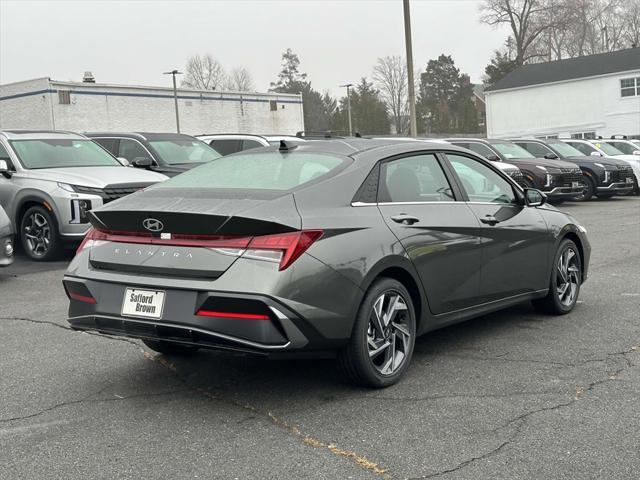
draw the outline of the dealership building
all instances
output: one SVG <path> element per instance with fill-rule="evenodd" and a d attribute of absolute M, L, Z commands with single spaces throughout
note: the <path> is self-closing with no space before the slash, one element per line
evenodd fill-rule
<path fill-rule="evenodd" d="M 42 78 L 0 85 L 0 129 L 53 129 L 77 131 L 131 131 L 176 132 L 176 121 L 173 88 L 103 84 L 95 83 L 88 71 L 83 82 L 66 82 Z M 207 133 L 226 133 L 293 134 L 304 129 L 302 97 L 296 94 L 233 92 L 198 90 L 179 88 L 177 92 L 180 127 L 181 132 L 193 135 Z"/>
<path fill-rule="evenodd" d="M 623 50 L 544 63 L 525 65 L 511 72 L 493 86 L 485 90 L 487 136 L 495 138 L 509 138 L 525 136 L 552 137 L 593 138 L 597 136 L 625 135 L 640 138 L 640 48 L 631 48 Z"/>

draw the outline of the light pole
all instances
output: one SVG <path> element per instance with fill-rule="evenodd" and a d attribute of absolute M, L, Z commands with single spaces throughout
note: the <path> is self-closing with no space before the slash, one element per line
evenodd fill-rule
<path fill-rule="evenodd" d="M 353 135 L 352 126 L 351 106 L 350 105 L 350 88 L 354 85 L 350 83 L 347 84 L 341 85 L 339 86 L 342 87 L 346 87 L 347 91 L 347 97 L 348 117 L 348 121 L 349 135 L 351 136 Z"/>
<path fill-rule="evenodd" d="M 177 133 L 180 133 L 179 112 L 178 107 L 177 92 L 176 79 L 176 75 L 183 74 L 176 69 L 173 70 L 168 72 L 163 72 L 163 74 L 168 75 L 172 75 L 173 82 L 174 100 L 175 107 L 176 123 Z"/>
<path fill-rule="evenodd" d="M 410 115 L 410 136 L 417 137 L 416 107 L 415 104 L 415 91 L 413 65 L 411 32 L 410 9 L 409 0 L 403 0 L 404 12 L 404 25 L 405 33 L 406 55 L 407 63 L 409 107 Z"/>

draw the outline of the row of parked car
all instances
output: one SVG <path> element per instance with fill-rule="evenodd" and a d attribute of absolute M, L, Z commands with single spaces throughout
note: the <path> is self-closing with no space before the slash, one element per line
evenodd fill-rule
<path fill-rule="evenodd" d="M 233 153 L 254 148 L 319 140 L 337 137 L 330 133 L 315 134 L 300 132 L 295 136 L 286 135 L 213 134 L 194 137 L 176 133 L 90 133 L 80 134 L 72 132 L 11 130 L 0 132 L 0 266 L 9 264 L 14 254 L 14 232 L 25 253 L 34 260 L 50 260 L 56 257 L 66 245 L 79 244 L 89 227 L 87 212 L 114 200 L 179 174 L 196 166 Z M 559 203 L 565 200 L 586 201 L 595 196 L 601 198 L 639 193 L 638 182 L 640 178 L 640 141 L 623 139 L 589 140 L 565 139 L 514 139 L 510 141 L 473 138 L 455 138 L 434 140 L 403 138 L 403 141 L 432 141 L 451 144 L 468 149 L 490 161 L 524 188 L 537 188 L 546 194 L 552 203 Z"/>

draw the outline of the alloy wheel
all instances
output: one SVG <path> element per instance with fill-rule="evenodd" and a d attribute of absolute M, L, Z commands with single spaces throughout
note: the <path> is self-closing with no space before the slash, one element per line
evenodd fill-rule
<path fill-rule="evenodd" d="M 51 227 L 48 221 L 41 213 L 33 212 L 27 219 L 25 223 L 23 235 L 25 236 L 27 246 L 33 255 L 38 256 L 45 256 L 51 245 Z"/>
<path fill-rule="evenodd" d="M 367 341 L 369 358 L 377 371 L 383 375 L 391 375 L 404 365 L 410 346 L 411 335 L 409 325 L 409 317 L 410 313 L 407 307 L 407 302 L 400 293 L 393 291 L 387 291 L 379 296 L 374 303 L 370 314 L 367 332 Z"/>
<path fill-rule="evenodd" d="M 565 306 L 571 306 L 575 301 L 579 285 L 579 278 L 580 272 L 578 262 L 578 254 L 573 248 L 569 247 L 559 256 L 556 268 L 556 292 L 559 302 Z"/>

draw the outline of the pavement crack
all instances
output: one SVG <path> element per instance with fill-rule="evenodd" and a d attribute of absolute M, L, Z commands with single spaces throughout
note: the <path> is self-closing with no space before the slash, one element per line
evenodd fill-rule
<path fill-rule="evenodd" d="M 391 479 L 392 476 L 388 469 L 382 467 L 377 463 L 358 453 L 344 449 L 332 442 L 326 442 L 305 433 L 295 424 L 290 423 L 285 420 L 280 418 L 270 411 L 264 411 L 248 403 L 238 401 L 222 397 L 204 388 L 191 385 L 186 378 L 182 376 L 175 365 L 167 360 L 163 355 L 153 355 L 145 351 L 143 356 L 148 359 L 159 363 L 172 372 L 173 372 L 177 379 L 189 389 L 209 399 L 240 408 L 266 420 L 275 426 L 295 437 L 299 439 L 305 444 L 313 448 L 327 450 L 332 454 L 336 456 L 345 458 L 351 461 L 361 468 L 377 475 L 386 480 Z"/>
<path fill-rule="evenodd" d="M 188 390 L 186 388 L 160 392 L 150 393 L 144 393 L 125 396 L 121 396 L 114 394 L 114 398 L 91 398 L 102 393 L 109 387 L 107 386 L 96 392 L 91 393 L 77 400 L 64 401 L 57 404 L 52 405 L 34 413 L 22 416 L 4 419 L 0 419 L 0 423 L 5 423 L 24 420 L 33 418 L 54 410 L 67 406 L 87 403 L 118 402 L 136 398 L 151 397 L 158 397 L 183 392 Z"/>

